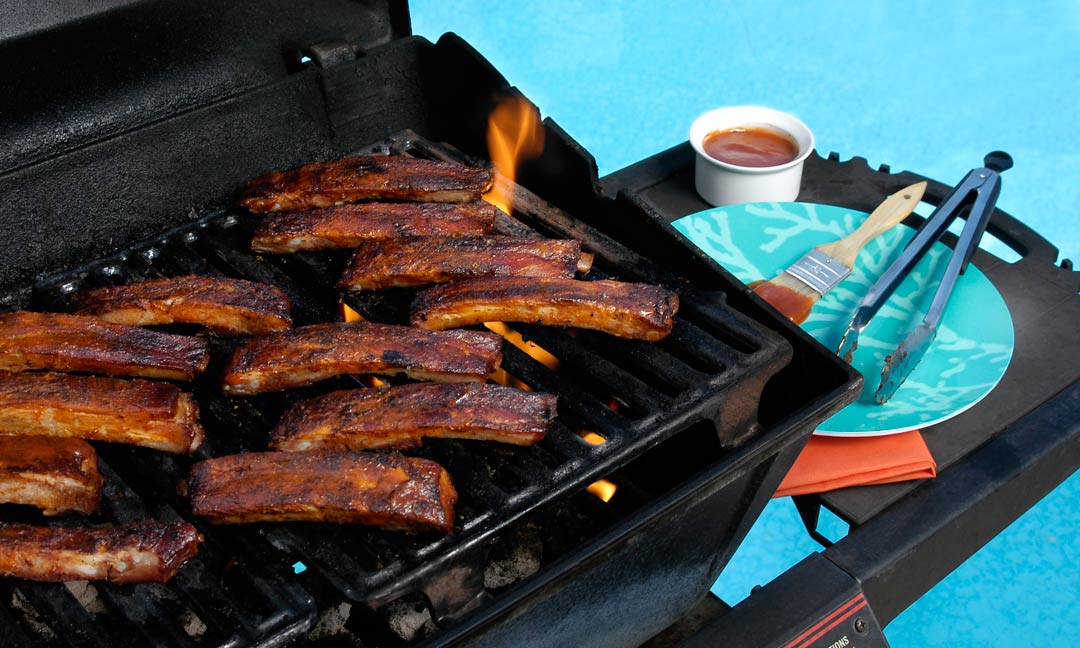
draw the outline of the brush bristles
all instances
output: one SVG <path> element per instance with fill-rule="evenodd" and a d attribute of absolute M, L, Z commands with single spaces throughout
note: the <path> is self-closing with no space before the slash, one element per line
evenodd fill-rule
<path fill-rule="evenodd" d="M 785 272 L 778 275 L 768 282 L 774 285 L 786 288 L 815 301 L 819 300 L 823 295 L 799 279 Z"/>
<path fill-rule="evenodd" d="M 814 304 L 820 299 L 822 295 L 800 280 L 784 272 L 769 281 L 758 284 L 753 291 L 796 324 L 800 324 L 806 320 Z"/>

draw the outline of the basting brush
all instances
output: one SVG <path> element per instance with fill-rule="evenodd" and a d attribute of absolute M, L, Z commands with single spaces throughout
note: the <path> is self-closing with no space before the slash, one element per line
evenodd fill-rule
<path fill-rule="evenodd" d="M 817 246 L 773 279 L 752 284 L 753 291 L 795 323 L 800 324 L 806 320 L 814 304 L 824 295 L 843 280 L 851 271 L 858 253 L 867 243 L 899 223 L 911 213 L 921 200 L 928 182 L 923 181 L 898 190 L 880 204 L 854 232 L 837 241 Z"/>

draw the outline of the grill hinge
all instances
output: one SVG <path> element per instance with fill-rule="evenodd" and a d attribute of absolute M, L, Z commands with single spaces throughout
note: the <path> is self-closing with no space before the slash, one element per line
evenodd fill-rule
<path fill-rule="evenodd" d="M 362 54 L 363 50 L 360 46 L 341 40 L 335 40 L 318 43 L 307 47 L 300 51 L 302 64 L 312 63 L 324 70 L 337 65 L 354 61 Z"/>
<path fill-rule="evenodd" d="M 353 44 L 345 40 L 321 41 L 302 50 L 302 55 L 308 60 L 300 59 L 305 66 L 316 65 L 320 70 L 320 83 L 329 124 L 335 133 L 355 122 L 362 122 L 374 112 L 381 110 L 384 89 L 381 84 L 370 83 L 358 61 L 366 56 L 363 46 Z"/>

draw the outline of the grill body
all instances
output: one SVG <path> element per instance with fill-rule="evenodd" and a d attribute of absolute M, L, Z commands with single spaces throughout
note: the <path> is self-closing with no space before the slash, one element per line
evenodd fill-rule
<path fill-rule="evenodd" d="M 850 369 L 755 301 L 734 278 L 681 244 L 634 196 L 604 194 L 591 157 L 549 119 L 544 153 L 521 170 L 518 207 L 503 229 L 581 239 L 598 260 L 590 277 L 658 282 L 679 290 L 684 306 L 675 334 L 659 346 L 522 326 L 520 332 L 564 360 L 556 374 L 508 344 L 505 366 L 517 378 L 561 397 L 557 428 L 535 449 L 512 450 L 458 442 L 430 442 L 420 452 L 445 464 L 463 494 L 456 533 L 443 539 L 329 525 L 199 526 L 207 539 L 203 553 L 166 586 L 95 586 L 88 588 L 0 581 L 0 643 L 7 645 L 283 645 L 313 631 L 371 645 L 436 644 L 636 644 L 664 628 L 700 600 L 741 541 L 817 422 L 855 397 L 859 380 Z M 0 228 L 12 253 L 0 267 L 0 294 L 5 307 L 63 310 L 73 291 L 147 277 L 195 274 L 234 276 L 273 283 L 290 295 L 297 325 L 338 319 L 338 295 L 333 286 L 347 257 L 337 253 L 265 258 L 246 249 L 254 220 L 229 208 L 241 183 L 260 173 L 359 151 L 484 162 L 486 118 L 497 95 L 515 92 L 481 56 L 452 34 L 435 44 L 402 35 L 401 6 L 390 4 L 364 48 L 292 38 L 278 51 L 305 52 L 320 65 L 281 64 L 279 74 L 252 78 L 234 92 L 207 91 L 169 108 L 158 93 L 142 102 L 143 118 L 99 113 L 68 138 L 42 136 L 51 124 L 18 123 L 26 132 L 0 174 Z M 192 460 L 134 448 L 101 447 L 107 490 L 97 523 L 153 517 L 193 519 L 178 488 Z M 286 394 L 240 399 L 222 397 L 215 379 L 232 341 L 215 339 L 215 365 L 193 386 L 209 437 L 196 458 L 265 449 L 266 433 L 289 402 L 353 382 L 346 378 Z M 371 320 L 398 321 L 408 294 L 390 293 L 351 302 Z M 583 489 L 599 477 L 613 481 L 621 490 L 605 505 Z M 391 619 L 411 606 L 420 620 L 406 633 Z M 529 567 L 500 579 L 501 567 L 523 556 Z M 2 518 L 39 522 L 32 512 L 3 509 Z M 587 428 L 608 440 L 592 447 L 577 434 Z M 134 2 L 104 24 L 125 25 Z M 29 47 L 15 39 L 4 47 Z"/>

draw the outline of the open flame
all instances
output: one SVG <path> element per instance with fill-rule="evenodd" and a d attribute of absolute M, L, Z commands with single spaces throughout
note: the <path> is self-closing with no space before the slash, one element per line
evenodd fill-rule
<path fill-rule="evenodd" d="M 546 350 L 533 342 L 525 340 L 520 333 L 501 322 L 484 322 L 485 327 L 501 336 L 514 346 L 523 351 L 528 355 L 553 371 L 558 369 L 560 363 L 559 359 Z"/>
<path fill-rule="evenodd" d="M 606 503 L 613 497 L 617 489 L 615 484 L 605 479 L 601 479 L 588 486 L 586 490 Z"/>
<path fill-rule="evenodd" d="M 484 322 L 485 327 L 501 336 L 512 345 L 516 347 L 551 370 L 556 371 L 560 364 L 559 359 L 543 348 L 533 342 L 525 340 L 522 335 L 502 322 Z M 488 376 L 495 383 L 528 391 L 532 391 L 532 387 L 523 381 L 510 374 L 500 367 Z"/>
<path fill-rule="evenodd" d="M 489 153 L 498 177 L 492 189 L 483 198 L 509 214 L 513 203 L 512 189 L 517 169 L 522 161 L 542 154 L 544 143 L 544 133 L 537 108 L 522 97 L 512 95 L 501 100 L 489 116 L 487 139 Z M 500 181 L 498 176 L 502 176 L 511 182 Z"/>
<path fill-rule="evenodd" d="M 591 445 L 601 445 L 606 443 L 606 439 L 602 436 L 592 431 L 583 430 L 578 433 L 582 439 Z"/>
<path fill-rule="evenodd" d="M 495 171 L 495 181 L 491 190 L 483 196 L 484 200 L 496 206 L 509 215 L 513 206 L 515 181 L 519 165 L 525 160 L 538 156 L 543 152 L 544 134 L 538 110 L 521 96 L 509 95 L 499 101 L 489 117 L 487 136 L 488 149 Z M 559 359 L 534 343 L 524 340 L 518 332 L 500 322 L 489 322 L 484 325 L 495 332 L 551 370 L 558 370 Z M 525 389 L 531 389 L 528 385 L 503 370 L 499 369 L 489 377 L 496 383 Z"/>
<path fill-rule="evenodd" d="M 343 302 L 339 302 L 339 308 L 342 319 L 346 322 L 351 322 L 364 321 L 363 316 Z M 380 387 L 389 384 L 385 381 L 375 376 L 367 375 L 356 375 L 355 378 L 368 387 Z"/>
<path fill-rule="evenodd" d="M 512 328 L 501 322 L 484 322 L 484 326 L 500 335 L 514 346 L 523 351 L 534 360 L 557 373 L 559 363 L 558 359 L 547 350 L 533 342 L 526 339 Z M 504 387 L 514 387 L 528 391 L 533 391 L 528 383 L 510 374 L 504 369 L 500 367 L 487 376 L 492 382 L 496 382 Z"/>
<path fill-rule="evenodd" d="M 339 302 L 339 308 L 343 321 L 350 322 L 363 321 L 364 318 L 356 311 L 343 302 Z"/>
<path fill-rule="evenodd" d="M 488 374 L 488 378 L 493 382 L 502 386 L 511 387 L 527 391 L 532 391 L 532 387 L 523 381 L 505 371 L 503 368 L 497 368 L 496 370 Z"/>

